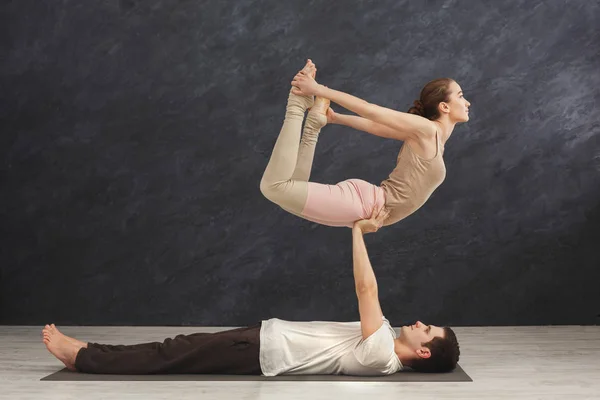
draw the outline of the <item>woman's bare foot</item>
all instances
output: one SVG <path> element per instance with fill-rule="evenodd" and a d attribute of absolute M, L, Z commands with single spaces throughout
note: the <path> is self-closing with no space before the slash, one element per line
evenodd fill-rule
<path fill-rule="evenodd" d="M 316 97 L 313 105 L 310 110 L 312 112 L 319 113 L 317 114 L 327 115 L 327 111 L 330 107 L 330 100 L 322 97 Z"/>
<path fill-rule="evenodd" d="M 301 71 L 306 73 L 306 74 L 310 76 L 314 79 L 316 78 L 316 74 L 317 70 L 316 66 L 312 61 L 311 59 L 308 59 L 306 64 L 302 70 Z"/>
<path fill-rule="evenodd" d="M 315 130 L 319 130 L 327 124 L 330 120 L 328 113 L 328 110 L 330 110 L 330 100 L 322 97 L 316 97 L 314 101 L 313 105 L 309 110 L 305 126 L 311 129 Z"/>
<path fill-rule="evenodd" d="M 303 116 L 305 111 L 313 106 L 314 102 L 314 96 L 307 96 L 293 93 L 295 88 L 296 87 L 292 86 L 289 93 L 288 100 L 288 108 L 291 107 L 292 113 L 297 114 L 298 117 Z M 314 79 L 316 76 L 316 67 L 309 58 L 306 64 L 300 72 L 303 72 Z"/>
<path fill-rule="evenodd" d="M 315 97 L 312 106 L 308 108 L 310 114 L 315 114 L 311 118 L 318 120 L 317 125 L 324 126 L 329 120 L 327 117 L 327 112 L 330 107 L 330 100 L 325 98 L 319 97 Z M 301 70 L 314 79 L 316 78 L 316 66 L 311 59 L 308 59 L 305 67 Z"/>
<path fill-rule="evenodd" d="M 84 343 L 64 335 L 53 325 L 46 325 L 42 331 L 43 337 L 43 341 L 49 351 L 66 366 L 66 368 L 72 371 L 76 371 L 75 365 L 75 361 L 78 351 L 83 347 L 88 347 L 81 344 Z"/>

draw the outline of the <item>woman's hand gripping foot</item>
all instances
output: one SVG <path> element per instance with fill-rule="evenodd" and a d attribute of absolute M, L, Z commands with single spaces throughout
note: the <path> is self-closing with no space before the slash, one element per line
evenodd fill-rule
<path fill-rule="evenodd" d="M 317 70 L 315 64 L 308 58 L 307 63 L 303 69 L 297 73 L 292 82 L 292 93 L 302 96 L 315 96 L 316 92 L 320 86 L 315 79 Z"/>

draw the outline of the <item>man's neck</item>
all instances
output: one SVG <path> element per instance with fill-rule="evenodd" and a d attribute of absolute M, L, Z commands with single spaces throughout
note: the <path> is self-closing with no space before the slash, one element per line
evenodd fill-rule
<path fill-rule="evenodd" d="M 415 357 L 415 353 L 402 342 L 400 338 L 396 338 L 394 341 L 394 350 L 398 358 L 403 366 L 410 366 L 411 362 Z"/>

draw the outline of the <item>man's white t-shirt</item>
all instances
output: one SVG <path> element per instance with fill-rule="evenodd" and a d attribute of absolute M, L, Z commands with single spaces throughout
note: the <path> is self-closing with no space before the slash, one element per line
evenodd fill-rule
<path fill-rule="evenodd" d="M 336 374 L 368 376 L 393 374 L 402 369 L 402 365 L 394 351 L 394 341 L 396 334 L 385 317 L 380 328 L 366 339 L 362 338 L 360 322 L 330 322 L 326 321 L 298 322 L 287 321 L 274 318 L 262 322 L 260 334 L 260 363 L 262 371 L 265 376 L 308 374 Z"/>

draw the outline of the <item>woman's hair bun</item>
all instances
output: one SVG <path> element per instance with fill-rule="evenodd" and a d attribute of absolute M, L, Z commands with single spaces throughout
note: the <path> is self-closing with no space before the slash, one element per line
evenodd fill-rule
<path fill-rule="evenodd" d="M 423 103 L 419 100 L 415 100 L 414 102 L 414 106 L 409 109 L 408 112 L 408 113 L 424 116 L 424 107 Z"/>

